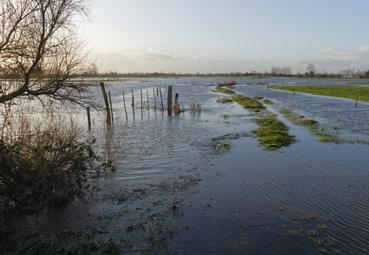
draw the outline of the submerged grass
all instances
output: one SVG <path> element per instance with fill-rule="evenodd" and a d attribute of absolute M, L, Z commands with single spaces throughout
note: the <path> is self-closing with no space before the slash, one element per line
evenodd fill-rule
<path fill-rule="evenodd" d="M 258 112 L 261 110 L 265 109 L 264 105 L 258 101 L 259 99 L 259 97 L 252 98 L 248 97 L 238 94 L 237 94 L 232 97 L 233 101 L 237 102 L 239 104 L 244 108 L 253 110 L 254 112 Z"/>
<path fill-rule="evenodd" d="M 217 86 L 216 88 L 216 92 L 227 94 L 234 94 L 236 93 L 232 90 L 228 88 L 220 86 Z"/>
<path fill-rule="evenodd" d="M 344 98 L 361 101 L 365 102 L 369 102 L 369 87 L 355 86 L 321 86 L 315 85 L 317 86 L 272 86 L 273 89 L 289 91 L 294 92 L 301 92 L 316 95 L 330 96 L 335 97 Z"/>
<path fill-rule="evenodd" d="M 269 99 L 265 99 L 264 98 L 263 103 L 268 105 L 272 105 L 275 103 L 271 100 Z"/>
<path fill-rule="evenodd" d="M 222 141 L 224 142 L 214 144 L 213 147 L 216 151 L 221 152 L 221 153 L 226 152 L 230 150 L 232 146 L 230 142 L 228 141 Z"/>
<path fill-rule="evenodd" d="M 259 127 L 254 133 L 259 137 L 259 141 L 261 145 L 263 145 L 266 149 L 271 150 L 275 150 L 285 146 L 289 146 L 291 144 L 295 142 L 295 137 L 288 133 L 288 127 L 283 123 L 278 120 L 274 115 L 268 115 L 256 121 Z"/>
<path fill-rule="evenodd" d="M 233 102 L 232 98 L 226 97 L 222 98 L 221 98 L 217 100 L 217 103 L 224 104 L 233 103 Z"/>
<path fill-rule="evenodd" d="M 338 132 L 332 133 L 329 132 L 323 128 L 319 127 L 319 123 L 315 120 L 313 119 L 309 119 L 295 113 L 289 109 L 287 108 L 283 108 L 279 110 L 287 119 L 296 125 L 307 127 L 311 133 L 312 134 L 318 137 L 321 142 L 334 143 L 340 143 L 339 133 Z"/>

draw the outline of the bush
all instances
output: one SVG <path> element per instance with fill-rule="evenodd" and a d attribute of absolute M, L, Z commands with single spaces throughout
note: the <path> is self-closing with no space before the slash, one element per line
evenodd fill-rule
<path fill-rule="evenodd" d="M 98 171 L 98 158 L 95 154 L 92 148 L 94 140 L 80 141 L 79 136 L 79 129 L 74 122 L 52 116 L 49 116 L 46 121 L 38 122 L 29 118 L 22 117 L 17 121 L 8 122 L 2 129 L 2 136 L 0 142 L 0 211 L 2 213 L 16 210 L 21 212 L 38 210 L 47 205 L 55 205 L 64 203 L 75 196 L 82 194 L 83 187 L 86 183 L 88 176 Z M 8 123 L 18 123 L 15 125 Z"/>

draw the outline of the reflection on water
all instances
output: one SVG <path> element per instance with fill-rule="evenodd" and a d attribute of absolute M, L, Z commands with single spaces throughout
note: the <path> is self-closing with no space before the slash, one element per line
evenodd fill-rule
<path fill-rule="evenodd" d="M 310 136 L 306 129 L 289 124 L 291 133 L 297 136 L 298 142 L 277 152 L 265 152 L 250 135 L 255 127 L 254 119 L 258 116 L 241 108 L 236 104 L 217 104 L 216 99 L 225 96 L 213 92 L 214 84 L 227 80 L 222 78 L 180 78 L 176 79 L 136 79 L 107 83 L 107 90 L 111 91 L 115 120 L 113 128 L 106 128 L 102 112 L 92 114 L 93 128 L 90 134 L 96 137 L 99 148 L 116 166 L 116 172 L 102 179 L 85 201 L 76 201 L 66 208 L 46 212 L 40 216 L 23 219 L 19 225 L 19 237 L 33 233 L 57 234 L 66 230 L 91 234 L 97 238 L 110 239 L 120 244 L 123 251 L 134 254 L 142 253 L 145 249 L 149 253 L 200 254 L 302 254 L 364 254 L 368 254 L 369 218 L 369 145 L 346 145 L 322 144 Z M 353 103 L 347 100 L 317 97 L 299 94 L 292 94 L 266 89 L 264 84 L 345 84 L 340 80 L 264 79 L 238 78 L 237 91 L 250 96 L 259 95 L 276 100 L 280 105 L 289 107 L 303 114 L 315 117 L 327 125 L 336 125 L 350 135 L 368 138 L 369 105 L 363 104 L 356 110 Z M 167 85 L 174 85 L 175 93 L 179 93 L 181 104 L 187 107 L 194 103 L 201 103 L 202 113 L 185 112 L 179 116 L 170 117 L 164 112 L 147 109 L 147 101 L 141 112 L 140 101 L 136 101 L 136 113 L 134 119 L 130 105 L 131 89 L 135 91 L 135 99 L 140 98 L 140 89 L 150 91 L 149 105 L 154 105 L 152 87 L 161 87 L 165 96 Z M 221 143 L 223 139 L 233 144 L 228 152 L 214 150 L 213 141 Z M 123 103 L 123 91 L 126 95 L 128 120 L 125 115 Z M 94 89 L 96 100 L 103 100 L 97 85 Z M 85 111 L 73 112 L 85 120 Z"/>

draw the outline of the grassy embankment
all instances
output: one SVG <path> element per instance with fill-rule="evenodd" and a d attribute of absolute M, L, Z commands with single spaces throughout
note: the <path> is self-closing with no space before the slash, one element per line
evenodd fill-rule
<path fill-rule="evenodd" d="M 259 141 L 262 146 L 268 150 L 275 150 L 289 145 L 295 142 L 295 137 L 288 133 L 288 127 L 283 123 L 277 119 L 277 117 L 268 113 L 256 121 L 259 127 L 254 132 L 258 137 Z M 262 97 L 255 97 L 251 98 L 238 94 L 227 88 L 217 86 L 216 90 L 219 92 L 229 94 L 233 94 L 231 99 L 236 102 L 245 109 L 249 109 L 255 112 L 266 111 L 265 106 L 259 101 L 263 99 Z M 231 98 L 226 98 L 228 103 Z M 220 101 L 224 99 L 220 99 Z"/>
<path fill-rule="evenodd" d="M 369 102 L 369 87 L 353 86 L 320 86 L 272 86 L 273 89 L 289 91 L 294 92 L 301 92 L 316 95 L 329 96 L 349 99 L 366 102 Z"/>
<path fill-rule="evenodd" d="M 296 125 L 303 126 L 307 128 L 310 132 L 313 135 L 318 137 L 321 142 L 334 143 L 340 143 L 340 139 L 339 134 L 338 132 L 334 133 L 327 132 L 324 128 L 319 127 L 319 123 L 315 120 L 313 119 L 309 119 L 304 116 L 299 115 L 295 113 L 289 109 L 285 108 L 281 108 L 280 111 L 287 119 Z"/>

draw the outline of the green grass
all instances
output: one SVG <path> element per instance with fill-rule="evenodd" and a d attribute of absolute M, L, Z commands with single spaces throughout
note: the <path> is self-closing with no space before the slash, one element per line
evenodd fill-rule
<path fill-rule="evenodd" d="M 259 127 L 255 132 L 259 139 L 260 144 L 264 146 L 267 150 L 275 150 L 285 146 L 289 146 L 291 144 L 295 142 L 295 137 L 288 134 L 288 127 L 283 123 L 278 120 L 274 115 L 268 115 L 256 121 Z"/>
<path fill-rule="evenodd" d="M 265 99 L 264 98 L 263 103 L 268 105 L 272 105 L 275 103 L 271 100 L 269 99 Z"/>
<path fill-rule="evenodd" d="M 217 100 L 217 103 L 224 104 L 233 103 L 233 102 L 232 98 L 226 97 L 222 98 L 221 98 Z"/>
<path fill-rule="evenodd" d="M 261 110 L 265 109 L 264 105 L 261 103 L 255 98 L 251 98 L 238 94 L 237 94 L 232 97 L 233 101 L 237 102 L 239 104 L 244 108 L 253 110 L 254 112 L 258 112 Z"/>
<path fill-rule="evenodd" d="M 217 86 L 216 88 L 216 92 L 227 94 L 234 94 L 236 93 L 232 90 L 228 88 L 220 86 Z"/>
<path fill-rule="evenodd" d="M 355 85 L 369 85 L 369 81 L 365 81 L 367 82 L 353 82 L 350 84 Z"/>
<path fill-rule="evenodd" d="M 312 230 L 308 230 L 307 235 L 308 233 L 308 236 L 312 237 L 316 237 L 318 235 L 318 231 L 314 229 L 310 229 Z"/>
<path fill-rule="evenodd" d="M 225 152 L 231 149 L 231 145 L 232 146 L 230 142 L 229 141 L 225 141 L 221 143 L 219 143 L 214 145 L 214 149 L 215 149 L 221 152 Z"/>
<path fill-rule="evenodd" d="M 289 109 L 285 108 L 283 108 L 279 110 L 287 119 L 296 125 L 307 127 L 311 133 L 312 134 L 318 137 L 321 142 L 334 143 L 338 143 L 340 142 L 339 135 L 336 131 L 336 133 L 331 133 L 327 132 L 324 128 L 319 127 L 319 123 L 315 120 L 313 119 L 309 119 L 295 113 Z"/>
<path fill-rule="evenodd" d="M 351 86 L 272 86 L 273 89 L 289 91 L 294 92 L 301 92 L 316 95 L 330 96 L 335 97 L 344 98 L 361 101 L 365 102 L 369 102 L 369 87 Z"/>

